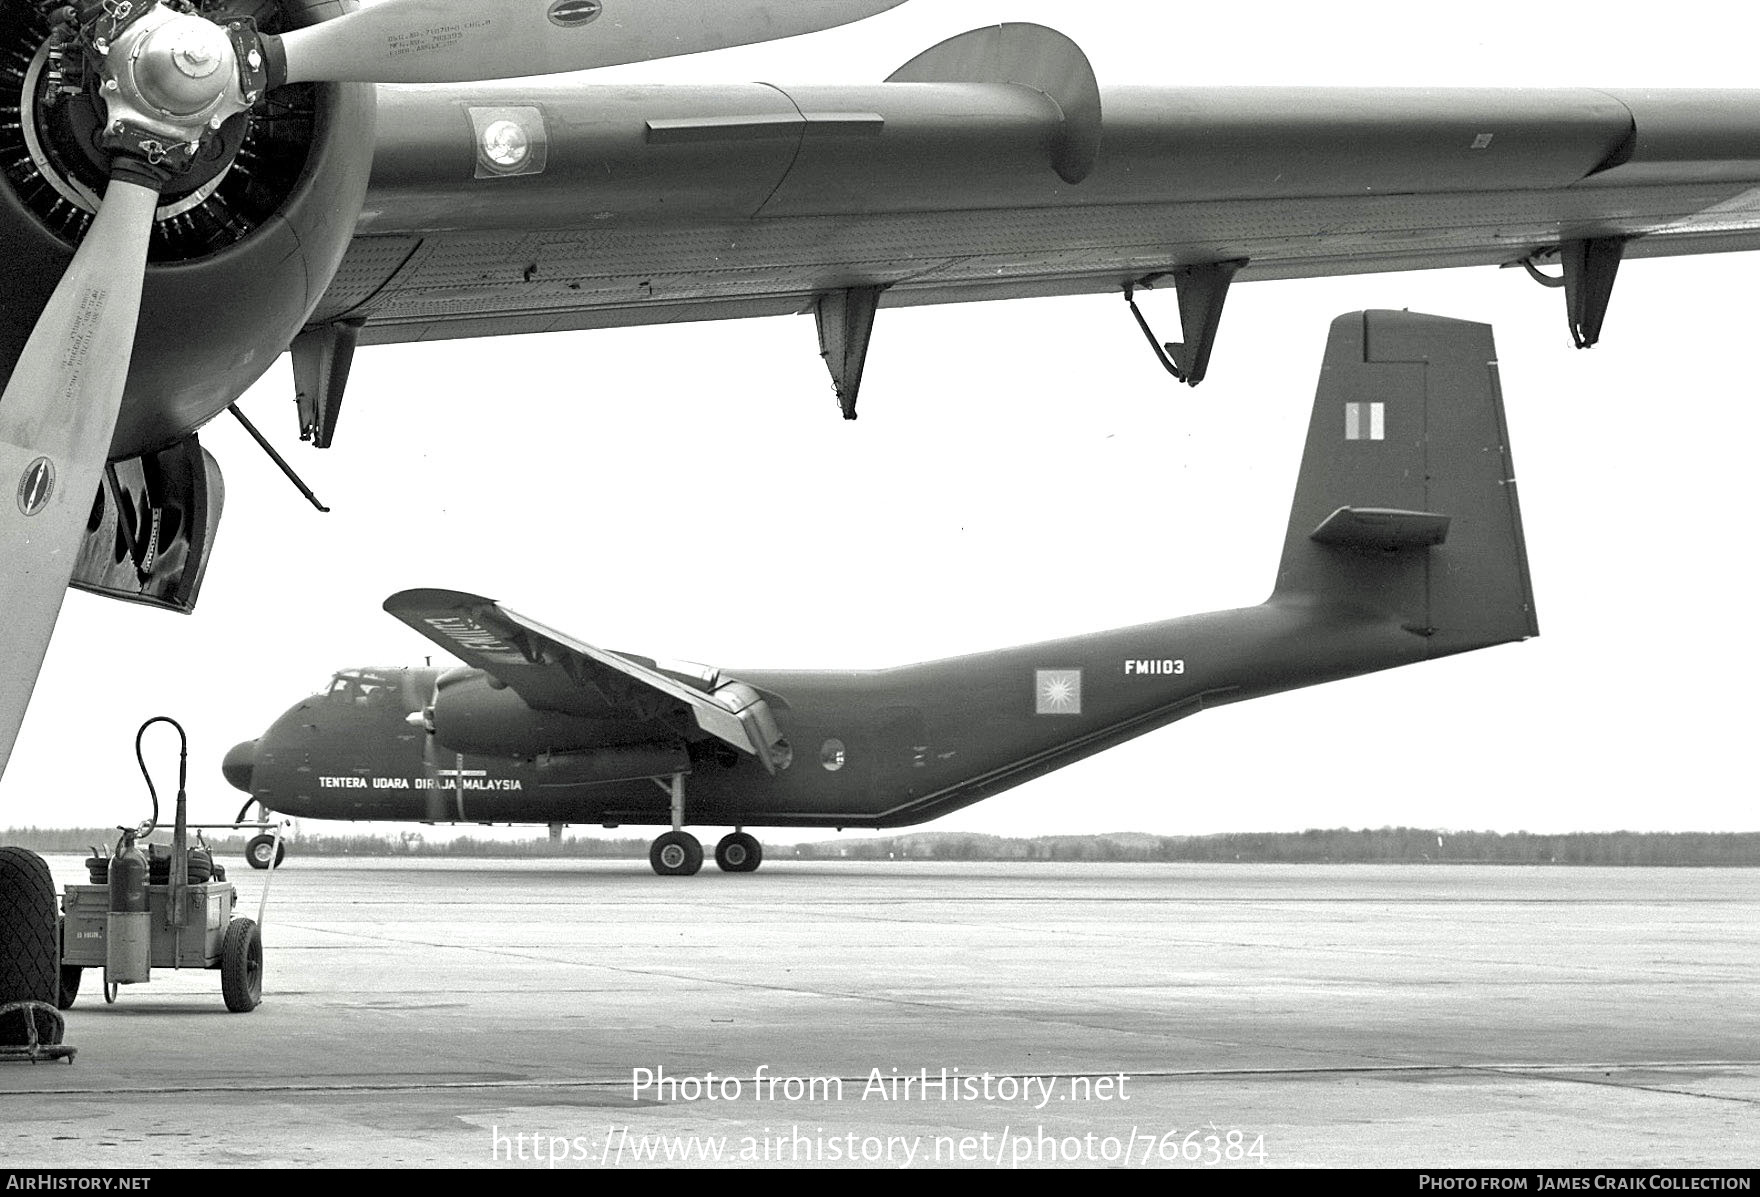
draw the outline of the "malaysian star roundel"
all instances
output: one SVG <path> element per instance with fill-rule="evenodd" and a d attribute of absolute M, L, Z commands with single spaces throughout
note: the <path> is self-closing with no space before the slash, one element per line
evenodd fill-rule
<path fill-rule="evenodd" d="M 1080 715 L 1082 706 L 1082 671 L 1078 669 L 1041 669 L 1036 671 L 1035 684 L 1035 710 L 1038 715 Z"/>

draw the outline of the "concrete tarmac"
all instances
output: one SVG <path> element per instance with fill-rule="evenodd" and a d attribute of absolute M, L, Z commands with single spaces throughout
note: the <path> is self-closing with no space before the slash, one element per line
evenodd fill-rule
<path fill-rule="evenodd" d="M 336 860 L 293 857 L 274 879 L 267 912 L 265 1001 L 253 1014 L 226 1013 L 216 972 L 158 972 L 108 1007 L 92 972 L 67 1023 L 76 1063 L 0 1066 L 0 1164 L 56 1167 L 299 1166 L 630 1167 L 704 1162 L 912 1167 L 1107 1164 L 1135 1166 L 1754 1167 L 1760 1164 L 1760 875 L 1752 870 L 892 863 L 770 861 L 757 875 L 658 879 L 640 862 Z M 266 874 L 228 862 L 251 915 Z M 78 858 L 52 858 L 58 884 L 84 879 Z"/>

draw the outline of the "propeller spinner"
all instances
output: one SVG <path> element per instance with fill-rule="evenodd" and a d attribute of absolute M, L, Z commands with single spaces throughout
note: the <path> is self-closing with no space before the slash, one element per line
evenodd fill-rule
<path fill-rule="evenodd" d="M 259 33 L 249 18 L 209 19 L 175 0 L 106 0 L 99 15 L 78 29 L 64 20 L 52 36 L 73 45 L 104 122 L 98 145 L 110 158 L 110 181 L 97 216 L 34 328 L 0 399 L 0 493 L 0 539 L 0 662 L 0 773 L 11 752 L 68 584 L 121 409 L 159 194 L 213 147 L 225 122 L 257 105 L 268 90 L 290 82 L 448 83 L 540 75 L 641 61 L 781 38 L 846 24 L 892 8 L 902 0 L 626 0 L 390 0 L 281 36 Z"/>

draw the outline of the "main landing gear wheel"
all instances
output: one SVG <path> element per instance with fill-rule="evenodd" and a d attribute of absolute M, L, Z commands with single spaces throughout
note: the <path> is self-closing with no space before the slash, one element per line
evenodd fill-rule
<path fill-rule="evenodd" d="M 275 867 L 279 867 L 285 859 L 286 851 L 285 844 L 277 844 L 273 835 L 264 834 L 251 838 L 246 847 L 245 854 L 248 862 L 253 869 L 264 870 L 269 869 L 272 854 Z"/>
<path fill-rule="evenodd" d="M 16 1002 L 41 1002 L 53 1007 L 58 1001 L 60 986 L 57 903 L 53 880 L 46 862 L 37 854 L 15 847 L 0 847 L 0 1006 Z M 30 1041 L 30 1029 L 21 1020 L 29 1013 L 9 1015 L 10 1025 L 0 1025 L 0 1045 L 24 1045 Z M 37 1041 L 51 1046 L 61 1042 L 61 1031 L 54 1025 L 60 1019 L 36 1018 Z"/>
<path fill-rule="evenodd" d="M 650 849 L 650 863 L 656 873 L 663 876 L 687 876 L 696 874 L 700 869 L 704 860 L 703 848 L 695 836 L 684 831 L 671 831 L 656 838 Z"/>
<path fill-rule="evenodd" d="M 718 843 L 715 854 L 716 863 L 721 870 L 731 873 L 744 873 L 756 871 L 762 862 L 762 846 L 756 838 L 743 832 L 736 832 L 723 837 Z"/>

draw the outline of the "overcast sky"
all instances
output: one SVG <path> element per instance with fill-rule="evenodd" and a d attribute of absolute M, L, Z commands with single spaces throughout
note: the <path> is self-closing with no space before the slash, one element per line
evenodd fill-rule
<path fill-rule="evenodd" d="M 1165 833 L 1397 824 L 1502 830 L 1755 829 L 1751 515 L 1755 511 L 1754 254 L 1624 265 L 1600 348 L 1571 348 L 1560 294 L 1495 268 L 1236 287 L 1206 384 L 1176 388 L 1151 357 L 1120 299 L 1101 297 L 883 312 L 855 425 L 839 420 L 810 317 L 368 349 L 358 355 L 334 450 L 320 454 L 296 443 L 290 369 L 282 362 L 243 401 L 335 513 L 315 514 L 227 418 L 202 434 L 226 471 L 227 506 L 198 614 L 182 618 L 71 594 L 0 796 L 0 824 L 108 824 L 142 818 L 146 796 L 131 754 L 135 727 L 163 711 L 190 727 L 192 808 L 198 818 L 229 818 L 243 799 L 220 779 L 219 758 L 343 666 L 422 662 L 433 646 L 378 609 L 390 592 L 418 584 L 477 590 L 594 644 L 729 666 L 828 667 L 896 664 L 1261 601 L 1270 590 L 1329 319 L 1359 307 L 1411 308 L 1495 324 L 1542 638 L 1206 713 L 930 825 L 1019 835 L 1137 830 Z M 1105 84 L 1744 86 L 1753 83 L 1753 17 L 1586 25 L 1581 4 L 1410 5 L 1284 6 L 916 0 L 858 27 L 785 44 L 599 73 L 600 80 L 875 81 L 940 38 L 1003 19 L 1039 20 L 1080 41 Z M 154 747 L 162 796 L 175 789 L 173 736 Z M 1172 294 L 1146 301 L 1167 339 L 1178 333 Z"/>

